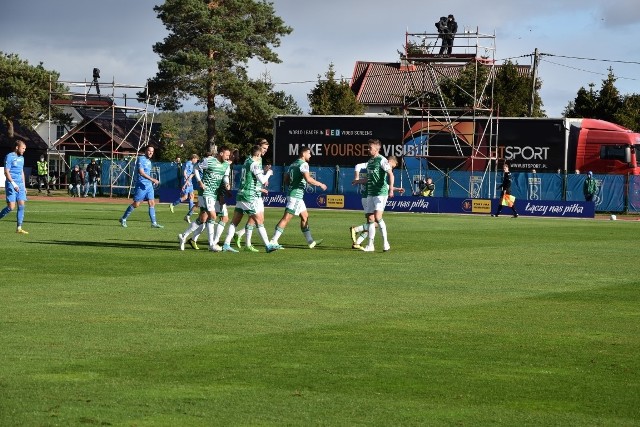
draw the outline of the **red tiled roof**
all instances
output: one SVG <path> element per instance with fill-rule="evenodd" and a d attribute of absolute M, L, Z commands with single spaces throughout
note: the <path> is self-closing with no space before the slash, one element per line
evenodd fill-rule
<path fill-rule="evenodd" d="M 352 78 L 351 88 L 355 94 L 358 101 L 365 105 L 375 105 L 402 106 L 404 95 L 426 92 L 434 92 L 436 88 L 432 73 L 429 69 L 431 65 L 438 81 L 442 81 L 445 78 L 457 78 L 465 64 L 435 63 L 426 64 L 422 63 L 410 64 L 379 62 L 356 61 Z M 530 72 L 530 66 L 516 65 L 520 74 L 528 76 Z M 493 69 L 493 73 L 501 66 L 497 65 Z"/>

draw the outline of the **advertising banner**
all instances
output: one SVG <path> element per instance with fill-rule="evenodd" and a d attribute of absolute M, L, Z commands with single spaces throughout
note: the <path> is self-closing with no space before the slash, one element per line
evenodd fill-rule
<path fill-rule="evenodd" d="M 621 175 L 608 175 L 594 174 L 593 176 L 597 184 L 597 189 L 596 194 L 593 199 L 596 211 L 616 212 L 620 212 L 624 210 L 624 196 L 625 176 Z M 567 183 L 566 200 L 571 201 L 585 201 L 583 187 L 586 177 L 584 174 L 575 174 L 573 175 L 567 175 Z"/>
<path fill-rule="evenodd" d="M 381 140 L 381 154 L 386 157 L 392 154 L 402 160 L 401 164 L 410 169 L 418 168 L 426 158 L 440 170 L 471 170 L 471 159 L 474 155 L 473 170 L 486 170 L 487 159 L 492 156 L 504 159 L 510 164 L 513 171 L 555 172 L 559 169 L 566 170 L 567 139 L 564 119 L 532 118 L 462 118 L 452 121 L 436 118 L 389 116 L 277 116 L 274 120 L 273 164 L 278 165 L 288 165 L 298 157 L 301 147 L 310 146 L 312 157 L 310 164 L 319 166 L 352 165 L 365 161 L 369 157 L 367 140 L 372 138 Z M 498 152 L 489 153 L 490 147 Z"/>

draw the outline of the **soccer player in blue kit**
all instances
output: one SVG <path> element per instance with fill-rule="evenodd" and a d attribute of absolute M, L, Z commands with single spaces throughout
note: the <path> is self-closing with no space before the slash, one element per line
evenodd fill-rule
<path fill-rule="evenodd" d="M 165 227 L 157 223 L 156 219 L 155 204 L 154 185 L 158 185 L 159 181 L 150 175 L 152 166 L 151 159 L 154 153 L 154 147 L 150 146 L 146 146 L 144 156 L 138 156 L 136 163 L 136 170 L 138 174 L 136 182 L 133 203 L 129 205 L 120 220 L 122 227 L 127 227 L 127 219 L 132 212 L 144 201 L 148 201 L 149 209 L 149 216 L 151 220 L 151 228 L 163 228 Z"/>
<path fill-rule="evenodd" d="M 194 169 L 199 160 L 199 156 L 197 154 L 193 154 L 188 162 L 186 162 L 183 168 L 183 185 L 181 188 L 181 192 L 180 197 L 169 205 L 171 212 L 174 213 L 174 207 L 177 206 L 186 200 L 189 202 L 189 209 L 187 214 L 184 218 L 185 222 L 191 223 L 190 216 L 194 209 L 195 204 L 194 201 L 194 188 L 192 182 L 192 178 L 195 176 Z"/>
<path fill-rule="evenodd" d="M 30 234 L 22 229 L 22 225 L 24 217 L 25 202 L 27 199 L 24 172 L 24 159 L 23 155 L 26 149 L 26 145 L 23 141 L 17 140 L 14 152 L 7 154 L 4 165 L 5 181 L 5 188 L 7 205 L 0 213 L 0 219 L 4 218 L 8 213 L 15 209 L 17 204 L 17 228 L 16 232 L 20 234 Z"/>

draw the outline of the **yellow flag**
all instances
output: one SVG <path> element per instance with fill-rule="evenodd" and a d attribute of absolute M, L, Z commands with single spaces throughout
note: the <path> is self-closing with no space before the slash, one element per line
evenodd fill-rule
<path fill-rule="evenodd" d="M 506 206 L 513 207 L 513 205 L 515 201 L 515 196 L 507 194 L 501 199 L 501 204 L 502 206 Z"/>

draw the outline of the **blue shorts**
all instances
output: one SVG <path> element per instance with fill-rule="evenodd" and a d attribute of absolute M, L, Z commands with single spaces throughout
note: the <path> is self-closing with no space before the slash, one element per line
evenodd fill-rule
<path fill-rule="evenodd" d="M 194 191 L 193 185 L 190 185 L 186 187 L 181 192 L 181 196 L 187 196 L 193 193 Z"/>
<path fill-rule="evenodd" d="M 5 187 L 6 197 L 6 201 L 14 203 L 18 201 L 27 201 L 27 197 L 26 190 L 25 186 L 23 184 L 19 184 L 20 189 L 17 191 L 15 190 L 13 185 L 6 181 Z"/>
<path fill-rule="evenodd" d="M 133 198 L 134 202 L 138 202 L 145 201 L 154 200 L 155 196 L 154 193 L 154 189 L 152 185 L 136 184 L 135 190 Z"/>

